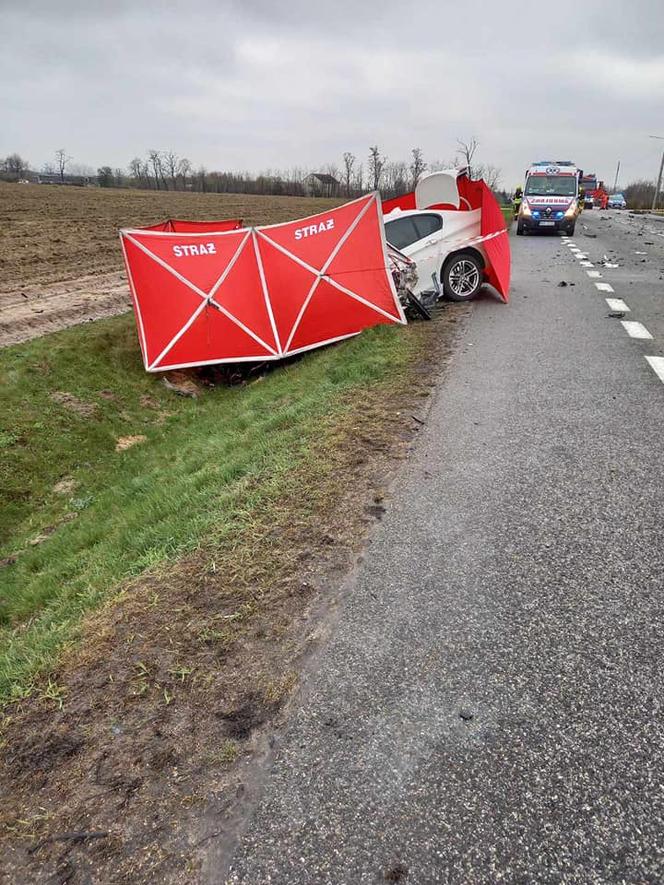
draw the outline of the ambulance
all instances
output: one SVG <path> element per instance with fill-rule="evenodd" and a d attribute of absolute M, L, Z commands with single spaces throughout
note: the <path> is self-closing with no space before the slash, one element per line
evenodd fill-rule
<path fill-rule="evenodd" d="M 541 161 L 534 164 L 527 170 L 523 198 L 517 219 L 517 234 L 521 235 L 535 231 L 562 231 L 570 235 L 574 233 L 576 220 L 581 210 L 579 195 L 579 185 L 583 173 L 572 161 Z"/>

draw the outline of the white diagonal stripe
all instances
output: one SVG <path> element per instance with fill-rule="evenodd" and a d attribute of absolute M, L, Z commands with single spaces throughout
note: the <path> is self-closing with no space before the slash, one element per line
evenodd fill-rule
<path fill-rule="evenodd" d="M 653 337 L 642 323 L 634 321 L 627 321 L 621 320 L 621 323 L 628 335 L 633 338 L 651 340 Z"/>
<path fill-rule="evenodd" d="M 265 276 L 263 263 L 259 248 L 255 229 L 252 229 L 252 241 L 262 287 L 264 298 L 270 321 L 275 341 L 280 354 L 283 352 L 280 339 L 274 317 L 273 310 Z"/>
<path fill-rule="evenodd" d="M 658 356 L 646 356 L 645 358 L 653 370 L 657 375 L 664 384 L 664 357 Z"/>

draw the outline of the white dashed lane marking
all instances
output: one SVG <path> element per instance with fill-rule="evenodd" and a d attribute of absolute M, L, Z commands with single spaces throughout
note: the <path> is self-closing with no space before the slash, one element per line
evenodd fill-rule
<path fill-rule="evenodd" d="M 602 282 L 596 282 L 594 284 L 598 291 L 613 293 L 614 291 L 613 287 L 610 284 Z"/>
<path fill-rule="evenodd" d="M 664 384 L 664 357 L 656 356 L 646 356 L 645 358 L 653 370 L 657 375 Z"/>
<path fill-rule="evenodd" d="M 583 267 L 592 267 L 594 266 L 592 262 L 586 260 L 582 260 L 579 264 Z"/>
<path fill-rule="evenodd" d="M 614 298 L 606 298 L 605 300 L 608 306 L 612 311 L 624 312 L 630 312 L 630 309 L 626 303 L 622 299 Z"/>
<path fill-rule="evenodd" d="M 628 335 L 633 338 L 651 340 L 653 337 L 647 329 L 641 323 L 634 321 L 626 321 L 622 320 L 621 323 Z"/>
<path fill-rule="evenodd" d="M 587 275 L 591 278 L 599 278 L 601 277 L 601 273 L 599 271 L 595 270 L 589 270 L 585 272 L 587 273 Z"/>

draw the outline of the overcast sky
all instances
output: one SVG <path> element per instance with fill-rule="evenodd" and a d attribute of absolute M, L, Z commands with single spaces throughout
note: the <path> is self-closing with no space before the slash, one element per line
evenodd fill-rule
<path fill-rule="evenodd" d="M 437 0 L 413 3 L 370 0 L 228 0 L 154 3 L 117 0 L 0 0 L 0 156 L 18 150 L 38 169 L 61 146 L 81 164 L 123 166 L 150 148 L 171 149 L 211 169 L 263 169 L 296 166 L 317 167 L 336 162 L 347 149 L 364 160 L 370 144 L 377 143 L 389 159 L 407 159 L 412 146 L 421 146 L 428 161 L 453 158 L 457 138 L 478 138 L 478 160 L 501 167 L 504 187 L 515 187 L 532 159 L 570 159 L 612 183 L 617 161 L 622 160 L 622 184 L 640 176 L 654 177 L 663 144 L 647 137 L 664 133 L 664 0 Z"/>

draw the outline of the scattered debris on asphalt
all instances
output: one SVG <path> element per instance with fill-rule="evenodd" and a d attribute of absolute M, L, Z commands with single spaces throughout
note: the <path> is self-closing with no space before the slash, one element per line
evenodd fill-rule
<path fill-rule="evenodd" d="M 621 319 L 625 317 L 625 315 L 626 315 L 624 311 L 614 311 L 607 314 L 607 318 L 614 318 Z"/>

